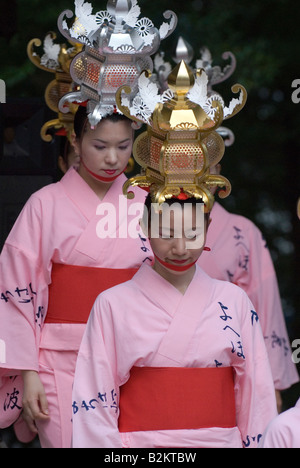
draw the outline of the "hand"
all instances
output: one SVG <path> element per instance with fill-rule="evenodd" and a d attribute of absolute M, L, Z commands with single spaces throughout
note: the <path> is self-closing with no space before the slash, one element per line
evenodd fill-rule
<path fill-rule="evenodd" d="M 37 372 L 33 371 L 22 371 L 22 375 L 24 383 L 23 406 L 23 417 L 27 424 L 29 428 L 33 433 L 37 433 L 37 430 L 35 422 L 37 420 L 45 420 L 49 419 L 48 403 L 44 388 L 42 383 Z"/>

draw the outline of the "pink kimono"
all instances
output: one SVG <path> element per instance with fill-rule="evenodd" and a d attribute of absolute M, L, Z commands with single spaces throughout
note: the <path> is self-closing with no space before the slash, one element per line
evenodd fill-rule
<path fill-rule="evenodd" d="M 199 260 L 199 266 L 213 278 L 229 281 L 244 289 L 258 313 L 271 366 L 275 388 L 281 390 L 288 388 L 299 381 L 299 376 L 295 365 L 292 360 L 292 354 L 279 294 L 278 283 L 269 251 L 260 231 L 251 221 L 241 216 L 229 213 L 216 202 L 211 213 L 211 223 L 208 230 L 206 245 L 211 248 L 211 252 L 204 252 Z"/>
<path fill-rule="evenodd" d="M 290 409 L 279 415 L 270 423 L 265 432 L 259 444 L 259 448 L 300 448 L 300 398 L 297 402 L 295 407 Z"/>
<path fill-rule="evenodd" d="M 144 264 L 131 280 L 104 292 L 96 300 L 83 338 L 77 362 L 73 391 L 73 444 L 74 448 L 99 447 L 125 447 L 129 448 L 169 447 L 231 448 L 256 447 L 263 431 L 272 418 L 277 414 L 273 381 L 265 346 L 257 315 L 247 296 L 241 289 L 230 283 L 212 279 L 198 267 L 193 279 L 184 295 L 154 271 L 151 266 Z M 135 394 L 128 409 L 139 417 L 143 430 L 135 429 L 127 432 L 119 429 L 120 419 L 122 415 L 120 395 L 129 382 L 133 371 L 161 370 L 165 368 L 183 370 L 207 369 L 216 373 L 232 368 L 234 378 L 232 386 L 235 407 L 234 424 L 207 427 L 201 421 L 201 428 L 168 429 L 169 419 L 162 414 L 164 429 L 147 430 L 148 420 L 142 422 L 152 397 L 143 402 L 139 415 L 135 408 Z M 227 403 L 225 389 L 211 387 L 209 396 L 212 405 L 207 409 L 212 412 L 215 404 L 226 410 Z M 175 417 L 181 405 L 188 416 L 197 410 L 183 397 L 172 408 Z M 165 390 L 151 403 L 155 411 L 155 403 L 159 404 L 163 411 L 169 395 Z M 200 386 L 187 389 L 194 400 L 205 406 L 206 400 L 200 402 Z"/>
<path fill-rule="evenodd" d="M 138 224 L 144 204 L 145 192 L 135 188 L 136 197 L 130 202 L 122 194 L 122 188 L 126 179 L 123 174 L 113 183 L 102 202 L 73 168 L 59 182 L 43 188 L 29 199 L 10 234 L 3 249 L 0 262 L 0 427 L 6 427 L 15 421 L 22 407 L 22 378 L 15 375 L 18 370 L 37 370 L 45 387 L 49 405 L 50 421 L 37 424 L 42 447 L 71 447 L 71 391 L 77 354 L 87 318 L 72 320 L 73 306 L 52 311 L 52 318 L 48 320 L 49 287 L 51 283 L 54 269 L 61 273 L 67 265 L 66 273 L 55 284 L 71 298 L 73 292 L 77 299 L 85 299 L 85 287 L 72 286 L 68 271 L 77 273 L 77 267 L 89 267 L 84 272 L 84 281 L 90 271 L 103 273 L 103 284 L 108 273 L 112 276 L 121 269 L 132 271 L 131 277 L 144 261 L 152 256 L 147 240 L 141 235 Z M 103 288 L 101 277 L 98 290 L 91 303 Z M 105 229 L 109 237 L 100 239 Z M 89 314 L 91 308 L 89 304 L 85 313 Z M 127 233 L 131 229 L 131 238 Z M 60 316 L 67 316 L 62 321 Z"/>

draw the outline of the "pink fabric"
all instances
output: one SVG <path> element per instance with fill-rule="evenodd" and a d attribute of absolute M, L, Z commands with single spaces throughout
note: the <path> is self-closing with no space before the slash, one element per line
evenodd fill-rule
<path fill-rule="evenodd" d="M 71 351 L 78 350 L 82 331 L 75 326 L 66 327 L 61 334 L 57 335 L 55 325 L 51 328 L 43 326 L 48 304 L 48 287 L 51 281 L 52 262 L 74 265 L 109 268 L 138 268 L 147 257 L 152 258 L 147 241 L 142 238 L 133 239 L 126 237 L 126 227 L 131 223 L 137 226 L 139 213 L 135 213 L 135 208 L 142 210 L 146 192 L 135 188 L 136 197 L 131 202 L 122 197 L 122 204 L 119 211 L 119 196 L 122 196 L 122 188 L 126 179 L 124 175 L 115 181 L 101 202 L 95 194 L 74 169 L 70 169 L 60 182 L 45 187 L 30 198 L 14 226 L 4 246 L 0 259 L 0 387 L 0 427 L 4 427 L 16 420 L 21 401 L 21 388 L 19 393 L 18 405 L 14 405 L 15 400 L 4 410 L 4 403 L 7 398 L 7 375 L 15 375 L 17 371 L 30 369 L 40 371 L 39 349 L 48 350 L 46 342 L 52 341 L 51 349 L 62 352 L 71 350 L 65 347 L 65 341 L 61 341 L 61 336 L 67 334 L 67 339 L 72 343 Z M 117 223 L 115 231 L 113 224 L 109 224 L 110 238 L 100 239 L 97 234 L 99 222 L 108 218 L 105 208 L 113 204 L 116 210 Z M 66 421 L 62 417 L 61 426 L 66 424 L 69 435 L 71 431 L 71 412 Z M 56 427 L 49 429 L 48 439 L 58 432 Z M 126 205 L 132 214 L 127 215 Z M 68 402 L 71 408 L 71 392 Z"/>
<path fill-rule="evenodd" d="M 211 252 L 203 252 L 198 262 L 202 269 L 208 273 L 211 277 L 232 282 L 242 288 L 247 294 L 259 315 L 260 321 L 271 366 L 275 388 L 281 390 L 288 388 L 299 381 L 299 376 L 295 365 L 292 360 L 292 354 L 281 303 L 276 275 L 268 248 L 262 234 L 252 222 L 244 217 L 229 213 L 216 202 L 211 213 L 211 223 L 208 230 L 206 245 L 211 248 Z"/>
<path fill-rule="evenodd" d="M 32 442 L 36 437 L 36 434 L 31 432 L 31 431 L 28 426 L 24 421 L 22 416 L 20 416 L 20 418 L 14 423 L 13 428 L 16 436 L 19 441 L 24 444 L 28 444 Z"/>
<path fill-rule="evenodd" d="M 284 412 L 279 415 L 270 423 L 265 432 L 259 444 L 259 448 L 300 448 L 300 398 L 294 407 Z"/>
<path fill-rule="evenodd" d="M 256 447 L 261 434 L 268 423 L 277 413 L 273 381 L 263 338 L 257 316 L 249 299 L 241 289 L 229 283 L 211 279 L 198 266 L 195 275 L 184 296 L 147 265 L 143 265 L 132 280 L 109 290 L 100 295 L 96 301 L 83 338 L 77 363 L 73 394 L 73 447 L 240 447 L 245 446 Z M 120 434 L 118 430 L 118 406 L 120 386 L 127 382 L 132 366 L 167 367 L 198 367 L 233 366 L 235 375 L 235 397 L 237 413 L 237 427 L 228 429 L 216 428 L 185 430 L 133 432 Z"/>

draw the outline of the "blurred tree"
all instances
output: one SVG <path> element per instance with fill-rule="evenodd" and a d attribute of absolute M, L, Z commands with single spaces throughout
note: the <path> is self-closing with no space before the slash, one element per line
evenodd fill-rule
<path fill-rule="evenodd" d="M 0 35 L 8 40 L 16 33 L 17 21 L 17 9 L 16 0 L 1 0 L 0 5 L 0 11 L 6 14 L 0 14 Z"/>

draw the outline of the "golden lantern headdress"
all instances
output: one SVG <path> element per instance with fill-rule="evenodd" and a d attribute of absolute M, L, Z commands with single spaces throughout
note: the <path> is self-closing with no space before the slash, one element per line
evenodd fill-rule
<path fill-rule="evenodd" d="M 204 46 L 200 49 L 200 58 L 196 59 L 194 65 L 191 65 L 195 55 L 193 48 L 183 37 L 179 37 L 174 51 L 172 57 L 174 64 L 178 64 L 183 60 L 192 68 L 195 73 L 200 69 L 204 69 L 205 72 L 208 78 L 207 88 L 207 92 L 209 96 L 213 94 L 219 94 L 221 100 L 221 96 L 213 87 L 223 82 L 230 78 L 236 69 L 236 59 L 234 55 L 231 51 L 227 51 L 222 54 L 222 58 L 225 62 L 224 66 L 218 65 L 215 64 L 210 50 Z M 154 57 L 154 71 L 153 75 L 162 92 L 167 89 L 168 85 L 167 81 L 168 76 L 172 69 L 171 63 L 165 60 L 165 53 L 161 51 Z M 230 146 L 235 142 L 235 137 L 231 129 L 222 126 L 217 129 L 218 132 L 224 139 L 225 146 Z"/>
<path fill-rule="evenodd" d="M 143 122 L 148 124 L 147 131 L 141 134 L 135 141 L 133 153 L 135 159 L 142 168 L 141 174 L 128 180 L 124 186 L 124 194 L 131 199 L 134 195 L 129 190 L 131 186 L 147 187 L 152 195 L 152 202 L 162 204 L 166 199 L 174 197 L 193 197 L 200 198 L 204 201 L 206 211 L 210 211 L 214 202 L 214 196 L 211 189 L 217 187 L 223 188 L 219 193 L 220 197 L 224 198 L 230 194 L 231 188 L 230 182 L 223 176 L 210 174 L 210 168 L 218 163 L 224 155 L 225 146 L 222 138 L 216 131 L 222 123 L 224 118 L 231 117 L 239 112 L 245 104 L 247 93 L 241 85 L 235 85 L 232 89 L 234 93 L 240 93 L 239 97 L 232 100 L 227 108 L 218 95 L 208 96 L 207 89 L 208 78 L 204 70 L 198 71 L 196 76 L 183 60 L 177 65 L 168 78 L 168 89 L 161 94 L 158 85 L 152 82 L 148 73 L 143 73 L 139 79 L 139 91 L 132 100 L 131 90 L 126 87 L 121 88 L 117 94 L 117 102 L 120 110 L 129 118 Z"/>
<path fill-rule="evenodd" d="M 42 44 L 41 40 L 37 38 L 33 39 L 28 43 L 27 50 L 28 57 L 34 65 L 43 70 L 55 74 L 55 79 L 50 82 L 45 91 L 45 100 L 47 105 L 53 112 L 57 113 L 57 118 L 45 123 L 41 130 L 41 136 L 44 141 L 49 142 L 52 140 L 52 136 L 48 131 L 54 129 L 56 134 L 62 134 L 70 138 L 73 130 L 74 116 L 78 107 L 75 104 L 71 105 L 66 113 L 59 110 L 59 102 L 64 95 L 68 93 L 76 87 L 70 75 L 70 65 L 73 59 L 82 49 L 82 45 L 77 43 L 72 43 L 68 46 L 65 44 L 55 44 L 56 34 L 50 31 L 45 38 L 43 44 L 43 55 L 39 56 L 35 48 L 39 48 Z"/>
<path fill-rule="evenodd" d="M 158 30 L 149 18 L 139 18 L 141 11 L 137 0 L 108 0 L 106 11 L 100 11 L 94 14 L 91 4 L 81 0 L 75 0 L 75 21 L 69 26 L 67 20 L 74 16 L 70 9 L 62 12 L 58 20 L 58 26 L 60 31 L 67 39 L 81 43 L 84 47 L 82 52 L 74 59 L 71 65 L 71 77 L 80 86 L 80 90 L 66 95 L 60 102 L 61 113 L 67 111 L 69 102 L 87 102 L 87 111 L 90 123 L 92 127 L 97 125 L 101 119 L 117 110 L 115 98 L 116 93 L 120 86 L 127 85 L 131 87 L 134 93 L 139 74 L 144 70 L 153 70 L 153 63 L 150 56 L 156 53 L 160 45 L 161 40 L 169 36 L 177 26 L 177 16 L 171 11 L 164 12 L 164 16 L 168 21 L 163 23 Z"/>

